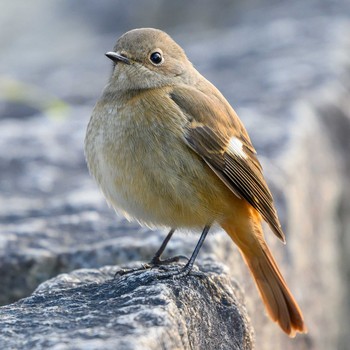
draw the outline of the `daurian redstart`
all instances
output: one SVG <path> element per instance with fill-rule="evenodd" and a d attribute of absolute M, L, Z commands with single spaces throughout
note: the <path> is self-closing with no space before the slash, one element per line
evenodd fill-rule
<path fill-rule="evenodd" d="M 272 196 L 262 174 L 262 169 L 248 134 L 238 116 L 220 92 L 194 68 L 182 49 L 164 32 L 151 28 L 131 30 L 120 37 L 113 51 L 106 54 L 113 62 L 113 71 L 109 81 L 95 107 L 87 129 L 85 150 L 88 166 L 110 205 L 128 217 L 151 226 L 165 226 L 173 228 L 152 263 L 161 263 L 159 256 L 176 228 L 205 229 L 191 259 L 178 275 L 182 276 L 188 273 L 211 225 L 216 222 L 226 231 L 238 247 L 253 276 L 269 316 L 292 338 L 298 332 L 306 332 L 302 314 L 285 281 L 265 241 L 260 221 L 265 220 L 278 238 L 285 241 Z"/>

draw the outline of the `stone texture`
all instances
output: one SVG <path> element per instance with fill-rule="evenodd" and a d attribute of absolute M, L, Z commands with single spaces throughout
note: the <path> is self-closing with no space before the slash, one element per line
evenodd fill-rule
<path fill-rule="evenodd" d="M 252 349 L 252 331 L 247 319 L 242 293 L 223 272 L 220 266 L 209 260 L 201 268 L 207 273 L 201 277 L 190 277 L 179 280 L 174 279 L 158 280 L 156 270 L 127 275 L 113 279 L 117 267 L 106 267 L 99 270 L 78 270 L 70 274 L 61 275 L 44 283 L 29 297 L 0 309 L 0 348 L 5 349 L 15 348 L 28 349 L 126 349 L 230 349 L 245 350 Z"/>
<path fill-rule="evenodd" d="M 244 122 L 257 149 L 274 196 L 287 237 L 287 245 L 283 248 L 267 230 L 267 237 L 288 282 L 303 310 L 310 333 L 290 340 L 266 317 L 260 300 L 241 258 L 227 237 L 221 232 L 209 236 L 199 257 L 210 257 L 228 266 L 228 271 L 245 291 L 248 312 L 255 328 L 257 349 L 347 349 L 350 340 L 347 328 L 350 312 L 349 210 L 350 206 L 349 179 L 350 102 L 349 93 L 350 2 L 343 0 L 277 2 L 265 1 L 227 2 L 223 0 L 208 2 L 197 12 L 198 3 L 186 7 L 188 2 L 178 1 L 166 8 L 166 1 L 153 1 L 148 11 L 132 2 L 107 1 L 98 10 L 93 1 L 76 2 L 72 8 L 70 2 L 36 0 L 27 5 L 18 0 L 2 3 L 0 41 L 0 124 L 2 133 L 0 143 L 0 302 L 5 304 L 29 295 L 42 282 L 60 273 L 80 268 L 94 268 L 106 265 L 125 264 L 133 260 L 147 261 L 157 248 L 165 234 L 164 230 L 152 231 L 127 222 L 113 213 L 107 206 L 87 173 L 82 148 L 85 129 L 94 103 L 106 80 L 111 66 L 102 55 L 112 47 L 117 36 L 132 27 L 153 26 L 166 30 L 183 46 L 196 67 L 224 93 Z M 165 254 L 190 254 L 199 235 L 176 235 Z"/>

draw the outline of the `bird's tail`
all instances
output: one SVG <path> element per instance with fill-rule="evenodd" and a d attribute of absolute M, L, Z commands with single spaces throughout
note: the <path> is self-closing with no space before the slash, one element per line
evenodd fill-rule
<path fill-rule="evenodd" d="M 231 222 L 228 220 L 221 224 L 223 228 L 237 245 L 244 259 L 250 270 L 265 306 L 268 313 L 272 320 L 278 323 L 282 330 L 291 337 L 295 336 L 297 332 L 304 333 L 308 332 L 304 323 L 303 316 L 299 307 L 288 287 L 264 239 L 261 224 L 257 213 L 256 218 L 252 217 L 250 222 Z"/>

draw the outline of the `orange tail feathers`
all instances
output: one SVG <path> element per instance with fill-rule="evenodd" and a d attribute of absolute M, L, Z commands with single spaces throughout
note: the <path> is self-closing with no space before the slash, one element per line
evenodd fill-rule
<path fill-rule="evenodd" d="M 303 320 L 303 316 L 299 307 L 288 287 L 264 239 L 261 226 L 260 221 L 253 217 L 242 216 L 237 222 L 227 221 L 221 224 L 223 228 L 237 245 L 244 259 L 250 270 L 268 313 L 272 320 L 278 323 L 282 330 L 291 337 L 295 337 L 297 332 L 306 333 L 307 329 Z"/>

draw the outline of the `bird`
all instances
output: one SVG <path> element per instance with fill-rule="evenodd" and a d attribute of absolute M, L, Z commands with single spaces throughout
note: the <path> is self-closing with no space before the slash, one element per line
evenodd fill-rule
<path fill-rule="evenodd" d="M 262 228 L 262 221 L 266 222 L 274 234 L 284 243 L 285 238 L 274 203 L 272 195 L 264 178 L 262 168 L 251 140 L 243 124 L 234 110 L 218 89 L 198 72 L 187 57 L 183 49 L 165 32 L 152 28 L 138 28 L 127 32 L 120 37 L 112 51 L 107 52 L 106 56 L 112 60 L 112 72 L 107 84 L 95 106 L 87 128 L 85 139 L 85 154 L 89 170 L 110 205 L 127 218 L 152 227 L 167 227 L 171 230 L 149 265 L 160 265 L 178 261 L 182 256 L 161 260 L 161 255 L 176 229 L 203 230 L 192 256 L 183 268 L 167 273 L 180 278 L 189 274 L 199 251 L 212 225 L 217 224 L 225 231 L 237 246 L 251 273 L 269 316 L 290 337 L 307 332 L 301 310 L 288 287 L 266 242 Z"/>

